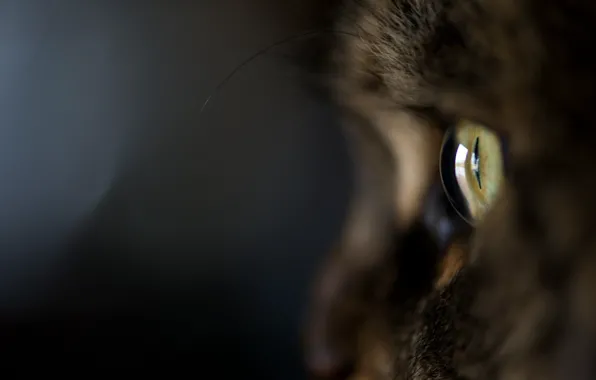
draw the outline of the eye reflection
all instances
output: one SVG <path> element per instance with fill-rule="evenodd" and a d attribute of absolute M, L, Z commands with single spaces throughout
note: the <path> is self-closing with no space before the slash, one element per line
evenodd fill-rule
<path fill-rule="evenodd" d="M 502 185 L 504 177 L 504 169 L 503 162 L 504 158 L 502 140 L 496 134 L 486 127 L 467 121 L 461 121 L 447 132 L 441 154 L 441 175 L 444 188 L 450 201 L 460 215 L 472 225 L 481 220 L 495 200 Z"/>

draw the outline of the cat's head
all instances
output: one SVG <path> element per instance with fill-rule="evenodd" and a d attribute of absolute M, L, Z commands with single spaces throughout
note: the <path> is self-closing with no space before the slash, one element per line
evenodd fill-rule
<path fill-rule="evenodd" d="M 368 16 L 360 19 L 360 44 L 373 52 L 358 80 L 397 104 L 431 107 L 448 120 L 467 119 L 486 125 L 508 141 L 508 170 L 500 195 L 484 219 L 478 223 L 472 246 L 471 276 L 475 276 L 480 290 L 474 310 L 489 326 L 484 345 L 490 353 L 490 364 L 505 379 L 586 379 L 596 375 L 596 307 L 596 139 L 596 55 L 590 51 L 596 44 L 596 2 L 589 0 L 480 0 L 464 1 L 413 0 L 409 1 L 369 1 Z"/>
<path fill-rule="evenodd" d="M 487 0 L 467 2 L 452 2 L 445 14 L 446 25 L 452 25 L 453 50 L 445 43 L 435 57 L 430 49 L 421 76 L 432 93 L 428 98 L 443 112 L 454 118 L 472 119 L 496 131 L 508 140 L 508 172 L 500 195 L 485 219 L 479 222 L 472 246 L 472 273 L 478 277 L 480 291 L 474 312 L 486 320 L 489 326 L 485 343 L 491 352 L 492 363 L 506 379 L 584 379 L 596 377 L 596 259 L 596 68 L 596 56 L 589 51 L 596 43 L 596 3 L 591 1 L 533 0 Z"/>

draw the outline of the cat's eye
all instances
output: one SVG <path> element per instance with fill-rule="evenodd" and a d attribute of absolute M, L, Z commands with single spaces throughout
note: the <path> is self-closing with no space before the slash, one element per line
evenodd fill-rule
<path fill-rule="evenodd" d="M 463 119 L 456 125 L 448 130 L 445 137 L 441 153 L 441 177 L 445 191 L 451 203 L 458 213 L 468 222 L 473 225 L 480 221 L 494 202 L 504 181 L 504 147 L 503 140 L 489 128 Z"/>

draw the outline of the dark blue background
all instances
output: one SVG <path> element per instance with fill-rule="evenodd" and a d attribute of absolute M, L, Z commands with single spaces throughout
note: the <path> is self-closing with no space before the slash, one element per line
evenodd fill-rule
<path fill-rule="evenodd" d="M 342 139 L 329 108 L 301 84 L 302 74 L 290 43 L 252 61 L 217 92 L 203 114 L 201 104 L 230 72 L 253 53 L 282 39 L 319 26 L 321 1 L 172 0 L 135 2 L 131 1 L 0 0 L 0 256 L 0 311 L 4 350 L 31 363 L 50 358 L 52 364 L 93 363 L 99 366 L 131 365 L 192 364 L 199 373 L 216 370 L 219 377 L 238 375 L 277 379 L 301 378 L 299 327 L 312 270 L 339 230 L 350 182 Z"/>

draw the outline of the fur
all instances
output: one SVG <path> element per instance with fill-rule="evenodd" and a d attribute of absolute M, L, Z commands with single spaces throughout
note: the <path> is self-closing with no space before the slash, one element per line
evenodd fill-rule
<path fill-rule="evenodd" d="M 310 369 L 317 375 L 340 376 L 339 368 L 348 368 L 355 379 L 436 379 L 586 379 L 596 377 L 592 362 L 596 349 L 596 201 L 592 191 L 596 186 L 596 132 L 596 56 L 589 51 L 596 43 L 596 2 L 585 0 L 347 0 L 336 25 L 340 32 L 329 60 L 331 92 L 344 111 L 346 130 L 351 137 L 357 184 L 343 236 L 321 271 L 313 299 L 312 320 L 306 342 Z M 442 259 L 420 239 L 410 242 L 422 213 L 425 199 L 436 176 L 441 134 L 459 117 L 480 122 L 508 138 L 510 171 L 500 198 L 469 239 L 469 259 L 454 270 Z"/>

